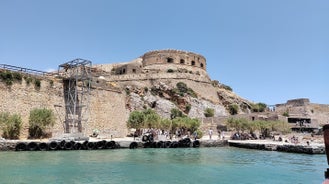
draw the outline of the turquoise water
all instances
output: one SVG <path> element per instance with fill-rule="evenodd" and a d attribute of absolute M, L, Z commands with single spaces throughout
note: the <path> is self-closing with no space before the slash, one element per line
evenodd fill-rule
<path fill-rule="evenodd" d="M 0 152 L 0 183 L 34 183 L 32 184 L 44 183 L 48 184 L 55 183 L 84 183 L 93 184 L 97 183 L 122 184 L 159 184 L 163 183 L 178 184 L 194 183 L 198 184 L 241 183 L 251 184 L 258 183 L 294 183 L 317 184 L 322 182 L 324 170 L 328 167 L 326 161 L 325 155 L 313 155 L 297 154 L 274 152 L 250 150 L 226 147 L 220 148 L 201 148 L 197 149 L 193 148 L 179 149 L 137 149 L 133 150 L 127 149 L 86 151 L 22 152 Z"/>

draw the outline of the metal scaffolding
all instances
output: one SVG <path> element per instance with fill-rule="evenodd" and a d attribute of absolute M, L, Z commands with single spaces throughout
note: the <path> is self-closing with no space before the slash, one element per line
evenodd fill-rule
<path fill-rule="evenodd" d="M 59 75 L 63 80 L 63 87 L 65 107 L 65 119 L 63 123 L 64 133 L 72 134 L 72 136 L 79 134 L 79 136 L 84 134 L 87 124 L 89 117 L 89 106 L 90 90 L 90 86 L 92 78 L 91 73 L 91 68 L 92 62 L 87 60 L 81 59 L 77 59 L 61 64 L 58 69 Z"/>

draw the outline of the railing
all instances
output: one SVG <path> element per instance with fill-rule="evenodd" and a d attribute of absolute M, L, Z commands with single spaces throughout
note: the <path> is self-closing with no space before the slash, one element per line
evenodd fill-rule
<path fill-rule="evenodd" d="M 0 64 L 0 68 L 3 69 L 13 71 L 25 73 L 35 75 L 43 75 L 41 76 L 48 75 L 52 75 L 52 73 L 50 73 L 42 71 L 31 69 L 19 67 L 5 64 Z"/>

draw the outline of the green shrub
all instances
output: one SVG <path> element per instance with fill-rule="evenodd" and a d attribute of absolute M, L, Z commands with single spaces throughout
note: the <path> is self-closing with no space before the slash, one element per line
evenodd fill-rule
<path fill-rule="evenodd" d="M 238 113 L 239 107 L 237 104 L 230 104 L 228 107 L 229 113 L 232 115 L 234 115 Z"/>
<path fill-rule="evenodd" d="M 13 72 L 12 75 L 13 75 L 13 79 L 16 81 L 17 81 L 21 82 L 23 77 L 22 78 L 22 74 L 18 72 Z"/>
<path fill-rule="evenodd" d="M 191 104 L 187 104 L 185 108 L 185 113 L 188 114 L 190 112 L 191 108 Z"/>
<path fill-rule="evenodd" d="M 3 132 L 2 136 L 7 139 L 19 139 L 21 129 L 22 125 L 22 121 L 20 115 L 16 114 L 11 115 L 8 113 L 1 113 L 0 116 L 0 124 L 2 128 Z"/>
<path fill-rule="evenodd" d="M 289 117 L 289 112 L 287 111 L 285 111 L 282 115 L 286 117 Z"/>
<path fill-rule="evenodd" d="M 29 84 L 34 80 L 30 77 L 25 76 L 24 79 L 27 85 L 31 85 Z"/>
<path fill-rule="evenodd" d="M 220 88 L 222 88 L 229 91 L 233 91 L 233 90 L 230 86 L 223 84 L 222 85 L 221 83 Z"/>
<path fill-rule="evenodd" d="M 203 137 L 203 133 L 199 128 L 197 131 L 196 129 L 197 135 L 197 139 L 201 139 Z"/>
<path fill-rule="evenodd" d="M 173 91 L 175 93 L 181 95 L 179 96 L 184 96 L 184 94 L 187 94 L 195 98 L 197 97 L 197 94 L 190 88 L 188 88 L 186 84 L 182 82 L 178 82 L 176 85 L 177 88 L 174 88 Z"/>
<path fill-rule="evenodd" d="M 37 108 L 30 111 L 29 122 L 29 138 L 41 138 L 46 136 L 47 134 L 47 129 L 52 127 L 54 125 L 55 121 L 55 119 L 53 111 L 49 109 L 44 109 L 46 108 L 40 109 Z"/>
<path fill-rule="evenodd" d="M 252 104 L 251 107 L 253 112 L 264 112 L 267 106 L 265 103 L 255 103 L 257 104 Z"/>
<path fill-rule="evenodd" d="M 206 108 L 204 112 L 204 115 L 207 117 L 214 117 L 214 109 L 210 108 Z"/>
<path fill-rule="evenodd" d="M 173 108 L 172 107 L 171 112 L 170 118 L 173 119 L 179 117 L 183 117 L 183 113 L 178 109 L 177 108 Z"/>
<path fill-rule="evenodd" d="M 34 79 L 34 85 L 36 89 L 40 89 L 41 87 L 41 83 L 40 79 Z"/>
<path fill-rule="evenodd" d="M 12 72 L 8 71 L 3 71 L 0 73 L 0 77 L 3 82 L 7 85 L 9 86 L 13 84 L 14 78 L 12 74 Z"/>

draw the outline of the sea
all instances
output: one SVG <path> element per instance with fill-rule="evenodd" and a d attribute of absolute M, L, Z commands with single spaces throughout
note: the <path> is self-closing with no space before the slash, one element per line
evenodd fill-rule
<path fill-rule="evenodd" d="M 215 148 L 174 148 L 124 149 L 102 150 L 60 151 L 0 152 L 0 184 L 61 184 L 227 184 L 264 184 L 268 183 L 273 184 L 320 184 L 324 179 L 324 172 L 328 167 L 327 161 L 325 155 L 317 155 L 299 154 L 268 151 L 252 150 L 229 147 L 219 147 Z"/>

